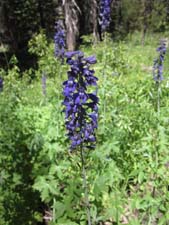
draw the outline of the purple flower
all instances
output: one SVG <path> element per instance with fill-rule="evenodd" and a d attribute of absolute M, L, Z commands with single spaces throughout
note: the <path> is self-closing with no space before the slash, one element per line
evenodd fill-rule
<path fill-rule="evenodd" d="M 44 73 L 42 76 L 42 93 L 45 97 L 46 95 L 46 77 Z"/>
<path fill-rule="evenodd" d="M 0 92 L 4 91 L 3 90 L 3 78 L 0 77 Z"/>
<path fill-rule="evenodd" d="M 84 58 L 85 61 L 90 64 L 95 64 L 96 63 L 96 59 L 95 56 L 91 56 Z"/>
<path fill-rule="evenodd" d="M 65 32 L 61 24 L 61 21 L 58 21 L 55 26 L 55 28 L 56 32 L 54 37 L 55 49 L 55 56 L 59 58 L 60 58 L 60 59 L 62 63 L 64 62 L 65 46 Z"/>
<path fill-rule="evenodd" d="M 100 24 L 102 32 L 105 32 L 110 23 L 111 13 L 111 0 L 100 0 Z"/>
<path fill-rule="evenodd" d="M 79 55 L 83 52 L 77 51 L 69 51 L 71 52 L 66 52 L 65 55 L 65 57 L 69 59 L 70 58 L 71 60 L 72 57 L 76 55 Z"/>
<path fill-rule="evenodd" d="M 95 56 L 85 57 L 84 56 L 83 52 L 79 51 L 72 52 L 68 52 L 64 54 L 67 59 L 67 64 L 70 65 L 70 69 L 67 74 L 68 74 L 68 79 L 63 84 L 63 90 L 64 100 L 63 102 L 66 122 L 65 122 L 68 132 L 68 136 L 71 142 L 71 150 L 81 146 L 89 148 L 93 148 L 96 141 L 95 132 L 96 127 L 97 129 L 98 109 L 98 102 L 99 100 L 95 93 L 87 93 L 87 87 L 97 85 L 97 79 L 94 75 L 95 71 L 90 69 L 90 65 L 96 63 L 96 59 Z"/>
<path fill-rule="evenodd" d="M 158 58 L 154 60 L 153 71 L 153 77 L 156 82 L 161 82 L 163 79 L 163 64 L 164 58 L 166 51 L 166 45 L 164 41 L 161 41 L 161 43 L 159 47 L 157 48 L 157 52 L 159 52 L 159 54 Z"/>
<path fill-rule="evenodd" d="M 76 83 L 74 78 L 73 77 L 69 77 L 69 79 L 63 83 L 64 87 L 64 88 L 63 92 L 65 96 L 69 96 L 70 94 L 71 93 L 75 91 L 76 87 Z"/>

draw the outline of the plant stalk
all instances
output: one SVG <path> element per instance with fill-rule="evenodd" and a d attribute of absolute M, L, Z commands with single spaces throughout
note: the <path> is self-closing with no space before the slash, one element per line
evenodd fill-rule
<path fill-rule="evenodd" d="M 90 208 L 89 201 L 89 197 L 87 183 L 86 169 L 85 166 L 85 159 L 84 154 L 83 147 L 81 144 L 80 151 L 81 157 L 81 161 L 82 177 L 83 181 L 84 195 L 84 199 L 86 210 L 87 217 L 88 223 L 88 225 L 92 225 L 91 218 Z"/>
<path fill-rule="evenodd" d="M 104 123 L 104 129 L 105 131 L 106 116 L 106 89 L 105 91 L 106 84 L 105 86 L 106 78 L 106 72 L 105 74 L 106 68 L 106 62 L 107 56 L 105 52 L 106 52 L 106 46 L 107 40 L 106 36 L 107 36 L 105 32 L 104 34 L 104 47 L 103 52 L 104 60 L 103 71 L 104 85 L 104 94 L 103 92 L 104 100 L 103 107 L 105 108 L 103 109 L 104 115 L 104 119 L 103 117 Z"/>
<path fill-rule="evenodd" d="M 156 173 L 154 177 L 154 181 L 155 180 L 157 179 L 158 161 L 159 163 L 159 150 L 158 146 L 159 140 L 159 129 L 160 113 L 160 93 L 161 91 L 160 82 L 157 82 L 157 141 L 156 145 L 155 160 L 155 165 L 156 165 L 155 169 L 156 169 L 155 173 Z M 155 197 L 156 188 L 154 187 L 153 186 L 152 196 Z"/>

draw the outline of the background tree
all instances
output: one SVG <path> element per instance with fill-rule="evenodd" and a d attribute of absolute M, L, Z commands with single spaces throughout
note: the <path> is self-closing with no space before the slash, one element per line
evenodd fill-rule
<path fill-rule="evenodd" d="M 144 45 L 145 37 L 148 27 L 148 24 L 150 24 L 151 16 L 152 8 L 153 4 L 153 0 L 145 1 L 147 0 L 142 0 L 143 15 L 142 28 L 143 26 L 142 31 L 142 41 L 141 39 L 142 45 Z"/>
<path fill-rule="evenodd" d="M 2 0 L 0 3 L 0 41 L 2 42 L 5 40 L 3 39 L 6 28 L 5 23 L 5 19 L 4 4 L 5 2 Z"/>
<path fill-rule="evenodd" d="M 54 22 L 61 18 L 64 21 L 67 35 L 67 46 L 69 50 L 73 50 L 80 42 L 80 37 L 83 35 L 93 34 L 94 41 L 98 41 L 99 37 L 98 15 L 99 7 L 99 0 L 37 0 L 29 0 L 25 1 L 15 0 L 2 0 L 0 3 L 0 35 L 1 43 L 8 45 L 7 51 L 9 59 L 13 53 L 16 55 L 21 66 L 26 67 L 29 60 L 30 60 L 28 67 L 33 66 L 32 57 L 28 59 L 27 43 L 34 34 L 39 32 L 42 27 L 46 33 L 48 38 L 53 38 L 54 34 Z M 151 0 L 147 1 L 143 0 L 112 0 L 111 9 L 111 23 L 108 31 L 112 34 L 113 39 L 125 38 L 127 34 L 131 34 L 136 31 L 141 31 L 142 33 L 141 39 L 143 45 L 146 32 L 150 31 L 153 32 L 160 32 L 167 31 L 169 28 L 168 24 L 169 18 L 169 0 L 164 0 L 160 1 L 156 0 Z M 0 52 L 0 63 L 2 64 L 5 55 Z"/>
<path fill-rule="evenodd" d="M 93 38 L 94 42 L 97 42 L 99 40 L 98 25 L 98 1 L 96 0 L 83 0 L 80 2 L 79 0 L 79 7 L 80 7 L 82 12 L 80 18 L 80 35 L 93 34 Z"/>
<path fill-rule="evenodd" d="M 66 37 L 67 47 L 69 51 L 73 51 L 76 47 L 76 45 L 79 35 L 79 15 L 81 12 L 81 11 L 76 1 L 75 0 L 69 1 L 71 0 L 63 0 L 64 12 L 65 17 L 66 35 L 67 33 Z"/>

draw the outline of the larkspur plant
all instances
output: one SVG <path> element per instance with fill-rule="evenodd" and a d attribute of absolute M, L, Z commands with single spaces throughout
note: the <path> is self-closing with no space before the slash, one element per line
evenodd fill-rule
<path fill-rule="evenodd" d="M 157 128 L 156 130 L 157 134 L 155 145 L 155 155 L 154 161 L 156 162 L 155 165 L 152 165 L 155 167 L 155 171 L 158 171 L 159 167 L 159 158 L 160 152 L 159 143 L 161 142 L 160 133 L 160 106 L 161 88 L 161 82 L 163 79 L 163 67 L 164 57 L 166 53 L 166 44 L 164 40 L 161 40 L 160 46 L 155 50 L 159 53 L 159 56 L 154 60 L 153 71 L 153 76 L 155 83 L 156 81 L 157 95 L 157 104 L 156 108 L 157 112 Z M 153 185 L 152 195 L 154 198 L 157 190 L 157 187 Z M 157 178 L 157 174 L 155 172 L 154 176 L 154 180 L 159 180 L 159 178 Z"/>
<path fill-rule="evenodd" d="M 0 77 L 0 92 L 4 91 L 3 90 L 3 78 Z"/>
<path fill-rule="evenodd" d="M 61 24 L 61 21 L 58 21 L 55 26 L 55 28 L 56 32 L 54 37 L 55 49 L 55 56 L 61 60 L 61 64 L 62 63 L 64 62 L 65 46 L 65 32 Z"/>
<path fill-rule="evenodd" d="M 163 67 L 164 57 L 166 53 L 166 45 L 164 41 L 161 41 L 161 43 L 159 47 L 157 48 L 157 52 L 159 52 L 159 57 L 154 60 L 153 71 L 153 77 L 156 82 L 161 82 L 163 79 Z"/>
<path fill-rule="evenodd" d="M 95 93 L 88 93 L 86 89 L 90 86 L 97 86 L 97 77 L 94 76 L 95 71 L 89 68 L 91 65 L 96 63 L 96 59 L 95 56 L 85 57 L 82 51 L 74 51 L 72 52 L 68 52 L 64 55 L 67 59 L 67 63 L 71 68 L 68 72 L 68 79 L 63 84 L 63 89 L 64 99 L 63 104 L 65 107 L 64 112 L 65 110 L 66 127 L 68 131 L 68 136 L 71 142 L 71 151 L 76 149 L 80 149 L 81 166 L 84 192 L 84 200 L 88 222 L 88 225 L 92 225 L 91 219 L 91 215 L 90 210 L 88 189 L 87 184 L 87 180 L 85 164 L 85 149 L 91 149 L 95 147 L 96 140 L 95 133 L 95 129 L 97 128 L 98 110 L 98 102 L 99 100 Z"/>
<path fill-rule="evenodd" d="M 43 96 L 46 96 L 46 78 L 47 80 L 45 73 L 43 73 L 42 78 L 42 92 Z"/>
<path fill-rule="evenodd" d="M 105 32 L 110 23 L 111 9 L 111 0 L 100 0 L 100 24 L 102 32 Z"/>
<path fill-rule="evenodd" d="M 95 133 L 95 129 L 97 128 L 98 110 L 98 98 L 95 93 L 87 93 L 87 86 L 97 86 L 97 77 L 94 76 L 95 70 L 90 69 L 90 65 L 95 64 L 96 60 L 95 56 L 85 57 L 81 51 L 75 51 L 73 52 L 68 52 L 64 55 L 67 59 L 67 64 L 69 64 L 71 68 L 68 72 L 68 80 L 63 83 L 63 93 L 65 97 L 63 102 L 65 109 L 66 127 L 68 131 L 68 136 L 71 141 L 71 150 L 72 150 L 83 145 L 83 148 L 94 148 L 96 140 Z"/>

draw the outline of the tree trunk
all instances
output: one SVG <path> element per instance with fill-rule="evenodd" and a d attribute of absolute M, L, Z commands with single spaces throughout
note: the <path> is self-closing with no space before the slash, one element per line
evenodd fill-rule
<path fill-rule="evenodd" d="M 98 11 L 97 2 L 96 0 L 92 0 L 91 7 L 92 18 L 93 24 L 93 37 L 94 43 L 97 43 L 98 39 L 99 41 L 98 26 Z"/>
<path fill-rule="evenodd" d="M 68 51 L 72 51 L 75 50 L 76 46 L 76 42 L 79 36 L 79 16 L 80 10 L 75 0 L 63 0 L 64 11 L 65 15 L 66 35 L 66 39 Z"/>
<path fill-rule="evenodd" d="M 4 5 L 4 1 L 0 2 L 0 41 L 2 44 L 2 37 L 4 36 L 5 30 L 5 18 Z"/>
<path fill-rule="evenodd" d="M 143 24 L 142 35 L 141 42 L 142 46 L 144 46 L 145 38 L 147 31 L 148 26 L 150 17 L 151 16 L 152 8 L 152 4 L 153 0 L 148 0 L 150 1 L 144 0 L 143 1 L 143 9 L 144 7 L 143 14 Z"/>
<path fill-rule="evenodd" d="M 43 2 L 40 0 L 38 0 L 38 8 L 40 20 L 40 24 L 41 28 L 45 29 L 43 28 L 45 28 L 44 15 L 43 6 L 42 8 Z"/>
<path fill-rule="evenodd" d="M 168 24 L 169 22 L 169 0 L 166 0 L 166 20 Z"/>
<path fill-rule="evenodd" d="M 79 6 L 82 13 L 81 12 L 80 19 L 80 35 L 84 35 L 93 34 L 93 41 L 96 42 L 97 42 L 99 38 L 98 29 L 98 4 L 97 0 L 77 0 Z"/>

